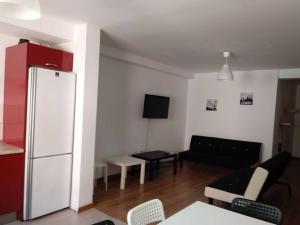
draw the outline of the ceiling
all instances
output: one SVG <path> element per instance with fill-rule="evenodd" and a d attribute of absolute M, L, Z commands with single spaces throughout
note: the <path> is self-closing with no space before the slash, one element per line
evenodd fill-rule
<path fill-rule="evenodd" d="M 200 72 L 219 71 L 223 62 L 221 51 L 228 50 L 234 53 L 229 62 L 233 70 L 246 70 L 288 68 L 300 67 L 300 0 L 294 0 L 168 0 L 55 0 L 40 0 L 43 14 L 60 18 L 72 23 L 88 22 L 99 25 L 103 30 L 102 43 L 137 55 L 155 60 L 168 65 L 175 66 L 193 72 Z"/>

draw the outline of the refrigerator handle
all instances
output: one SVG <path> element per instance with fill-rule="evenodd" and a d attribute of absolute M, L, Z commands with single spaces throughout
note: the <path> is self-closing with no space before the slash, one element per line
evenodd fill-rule
<path fill-rule="evenodd" d="M 55 67 L 58 68 L 58 65 L 57 64 L 49 63 L 45 63 L 45 66 Z"/>
<path fill-rule="evenodd" d="M 24 212 L 23 219 L 27 221 L 30 217 L 31 200 L 32 174 L 32 166 L 34 135 L 34 123 L 35 107 L 36 79 L 37 69 L 36 67 L 32 67 L 29 69 L 28 86 L 27 94 L 28 98 L 27 107 L 27 112 L 26 135 L 26 139 L 25 152 L 26 156 L 25 163 L 25 178 L 24 183 L 25 181 L 24 190 L 24 203 L 23 208 Z"/>
<path fill-rule="evenodd" d="M 26 138 L 26 150 L 29 154 L 28 153 L 29 158 L 32 158 L 33 156 L 34 133 L 34 126 L 35 120 L 34 122 L 35 114 L 35 104 L 36 92 L 37 68 L 33 66 L 30 70 L 29 76 L 28 89 L 28 94 L 27 113 L 27 119 Z"/>

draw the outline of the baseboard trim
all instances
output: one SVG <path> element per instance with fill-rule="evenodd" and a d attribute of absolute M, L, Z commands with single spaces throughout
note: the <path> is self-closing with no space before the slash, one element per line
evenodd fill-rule
<path fill-rule="evenodd" d="M 95 204 L 94 206 L 94 203 L 89 203 L 91 204 L 88 204 L 79 208 L 78 211 L 78 213 L 80 213 L 89 209 L 94 208 Z"/>

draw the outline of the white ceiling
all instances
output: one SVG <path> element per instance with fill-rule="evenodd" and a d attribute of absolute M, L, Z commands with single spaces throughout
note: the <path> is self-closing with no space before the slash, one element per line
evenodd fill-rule
<path fill-rule="evenodd" d="M 72 23 L 89 22 L 101 26 L 104 32 L 101 43 L 135 54 L 155 60 L 159 62 L 194 72 L 219 71 L 223 62 L 221 51 L 226 50 L 233 51 L 233 56 L 229 62 L 234 70 L 270 69 L 300 67 L 300 0 L 155 0 L 48 0 L 40 0 L 43 14 L 60 18 Z"/>

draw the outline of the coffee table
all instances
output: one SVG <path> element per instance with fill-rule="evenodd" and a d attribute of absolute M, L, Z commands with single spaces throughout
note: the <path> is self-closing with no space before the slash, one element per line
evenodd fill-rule
<path fill-rule="evenodd" d="M 159 161 L 164 159 L 173 158 L 173 171 L 174 175 L 176 175 L 177 169 L 177 153 L 171 153 L 163 151 L 158 150 L 154 151 L 145 152 L 134 154 L 131 156 L 133 157 L 147 161 L 149 161 L 149 180 L 153 181 L 153 175 L 155 167 L 155 163 L 156 164 L 158 168 L 159 162 Z"/>

